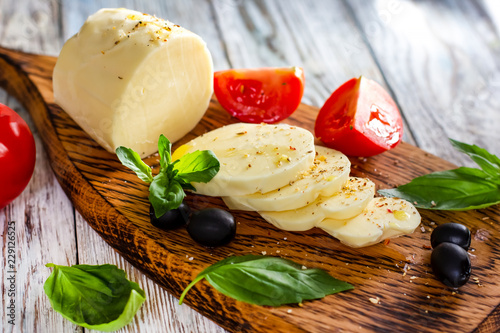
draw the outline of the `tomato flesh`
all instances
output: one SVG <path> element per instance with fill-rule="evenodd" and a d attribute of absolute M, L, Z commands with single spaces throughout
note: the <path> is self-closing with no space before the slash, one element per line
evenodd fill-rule
<path fill-rule="evenodd" d="M 374 81 L 361 77 L 351 79 L 338 88 L 328 99 L 318 113 L 315 125 L 315 135 L 329 147 L 340 151 L 347 155 L 354 156 L 373 156 L 393 148 L 401 141 L 403 133 L 403 122 L 399 111 L 393 99 L 379 84 Z"/>
<path fill-rule="evenodd" d="M 305 78 L 302 68 L 296 67 L 288 68 L 233 69 L 215 72 L 214 75 L 214 93 L 222 107 L 226 110 L 233 116 L 243 122 L 254 123 L 273 123 L 278 122 L 288 117 L 298 108 L 303 95 Z"/>
<path fill-rule="evenodd" d="M 34 138 L 27 124 L 16 112 L 4 105 L 0 104 L 0 209 L 4 207 L 21 194 L 27 185 L 33 174 L 36 156 L 36 150 Z"/>

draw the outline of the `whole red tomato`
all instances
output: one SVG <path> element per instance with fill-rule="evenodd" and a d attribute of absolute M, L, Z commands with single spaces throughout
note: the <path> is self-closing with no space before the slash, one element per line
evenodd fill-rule
<path fill-rule="evenodd" d="M 0 209 L 4 207 L 17 197 L 24 190 L 32 176 L 34 169 L 36 154 L 35 142 L 32 134 L 27 124 L 16 112 L 4 105 L 0 104 Z"/>
<path fill-rule="evenodd" d="M 393 99 L 379 84 L 374 81 L 361 77 L 351 79 L 338 88 L 328 99 L 318 113 L 315 125 L 315 135 L 329 147 L 338 150 L 347 155 L 354 156 L 372 156 L 393 148 L 401 141 L 403 133 L 403 122 L 399 111 Z"/>
<path fill-rule="evenodd" d="M 234 69 L 219 71 L 214 73 L 214 92 L 221 106 L 225 109 L 233 116 L 243 122 L 254 123 L 274 123 L 282 120 L 288 117 L 298 108 L 303 95 L 305 78 L 302 68 L 296 67 L 289 67 L 285 68 Z"/>

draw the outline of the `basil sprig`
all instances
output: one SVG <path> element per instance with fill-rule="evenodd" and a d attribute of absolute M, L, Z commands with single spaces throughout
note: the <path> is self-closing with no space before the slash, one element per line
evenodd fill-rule
<path fill-rule="evenodd" d="M 63 317 L 80 326 L 101 331 L 114 331 L 119 329 L 131 322 L 134 316 L 146 298 L 144 292 L 137 283 L 127 280 L 125 272 L 113 265 L 85 265 L 61 266 L 50 263 L 45 266 L 55 268 L 44 284 L 44 290 L 54 310 L 60 313 Z"/>
<path fill-rule="evenodd" d="M 213 152 L 208 150 L 191 152 L 185 155 L 179 159 L 172 162 L 171 157 L 171 150 L 172 144 L 164 135 L 160 135 L 158 143 L 158 151 L 160 159 L 160 172 L 153 178 L 151 168 L 143 162 L 138 154 L 131 149 L 121 146 L 116 149 L 116 153 L 121 163 L 135 172 L 140 179 L 150 184 L 149 189 L 149 200 L 154 209 L 156 217 L 160 217 L 168 211 L 179 207 L 185 196 L 184 189 L 196 190 L 191 184 L 191 182 L 208 182 L 216 175 L 220 168 L 220 164 L 217 158 Z"/>
<path fill-rule="evenodd" d="M 321 269 L 307 269 L 292 261 L 277 257 L 254 255 L 247 255 L 243 256 L 235 256 L 224 259 L 203 270 L 184 290 L 179 300 L 179 305 L 183 302 L 185 295 L 195 284 L 204 278 L 216 289 L 223 294 L 240 301 L 258 305 L 278 306 L 286 304 L 299 303 L 305 300 L 319 299 L 331 294 L 347 290 L 354 289 L 352 285 L 334 278 Z"/>
<path fill-rule="evenodd" d="M 436 172 L 415 178 L 409 183 L 393 189 L 378 190 L 381 195 L 402 198 L 414 203 L 418 208 L 442 210 L 465 210 L 485 208 L 500 203 L 500 159 L 486 150 L 475 145 L 471 145 L 450 139 L 451 144 L 458 150 L 468 155 L 480 168 L 461 167 L 452 170 Z"/>

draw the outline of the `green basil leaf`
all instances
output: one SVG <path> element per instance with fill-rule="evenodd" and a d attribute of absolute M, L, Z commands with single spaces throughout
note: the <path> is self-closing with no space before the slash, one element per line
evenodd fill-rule
<path fill-rule="evenodd" d="M 196 182 L 201 182 L 205 183 L 210 181 L 218 172 L 220 168 L 220 164 L 217 158 L 213 152 L 208 150 L 196 151 L 185 155 L 174 162 L 174 169 L 178 170 L 176 177 L 187 183 Z"/>
<path fill-rule="evenodd" d="M 454 140 L 450 138 L 450 141 L 455 148 L 460 151 L 468 155 L 473 161 L 479 165 L 484 172 L 494 179 L 496 178 L 496 183 L 500 185 L 500 159 L 496 156 L 490 153 L 486 150 L 475 145 L 471 145 Z"/>
<path fill-rule="evenodd" d="M 155 176 L 149 188 L 149 200 L 153 207 L 154 208 L 156 217 L 160 217 L 168 211 L 179 207 L 185 196 L 185 194 L 180 184 L 174 179 L 169 179 L 168 175 L 164 172 L 161 172 Z"/>
<path fill-rule="evenodd" d="M 142 161 L 139 155 L 134 151 L 132 149 L 121 146 L 116 149 L 117 156 L 122 164 L 127 167 L 134 171 L 140 179 L 147 183 L 151 183 L 153 179 L 151 168 Z"/>
<path fill-rule="evenodd" d="M 154 208 L 156 217 L 160 217 L 168 211 L 174 209 L 178 208 L 185 196 L 184 189 L 196 191 L 191 182 L 208 182 L 216 175 L 220 168 L 219 162 L 215 155 L 210 151 L 198 151 L 186 155 L 172 163 L 171 158 L 171 151 L 172 143 L 161 133 L 158 142 L 158 150 L 160 158 L 160 170 L 157 176 L 153 177 L 151 168 L 144 163 L 140 158 L 138 154 L 131 149 L 123 147 L 117 148 L 116 153 L 122 163 L 136 172 L 139 178 L 146 182 L 150 183 L 149 192 L 149 200 Z"/>
<path fill-rule="evenodd" d="M 196 188 L 192 185 L 190 184 L 192 183 L 187 183 L 182 180 L 183 179 L 176 178 L 176 179 L 184 190 L 190 190 L 196 192 Z"/>
<path fill-rule="evenodd" d="M 172 145 L 170 141 L 162 134 L 161 134 L 159 138 L 158 145 L 158 151 L 160 158 L 160 166 L 161 170 L 166 170 L 168 165 L 171 163 L 171 149 Z"/>
<path fill-rule="evenodd" d="M 145 300 L 145 294 L 138 284 L 127 280 L 125 272 L 113 265 L 85 265 L 61 266 L 49 263 L 45 266 L 55 268 L 44 284 L 44 290 L 50 301 L 52 307 L 64 317 L 74 323 L 81 326 L 102 331 L 114 331 L 119 329 L 131 322 L 135 314 Z"/>
<path fill-rule="evenodd" d="M 485 208 L 500 203 L 500 190 L 499 186 L 485 179 L 489 175 L 484 171 L 473 168 L 462 167 L 457 169 L 447 171 L 437 172 L 415 178 L 410 183 L 399 186 L 394 189 L 389 189 L 379 190 L 378 193 L 390 197 L 399 197 L 414 203 L 416 207 L 427 209 L 448 210 L 464 210 Z"/>
<path fill-rule="evenodd" d="M 299 265 L 289 260 L 276 257 L 248 255 L 236 257 L 229 257 L 209 267 L 203 271 L 186 287 L 179 300 L 180 305 L 191 287 L 204 278 L 215 288 L 225 295 L 240 301 L 258 305 L 278 306 L 284 304 L 299 303 L 305 300 L 319 299 L 331 294 L 347 290 L 354 289 L 352 285 L 334 278 L 321 269 L 304 269 Z"/>

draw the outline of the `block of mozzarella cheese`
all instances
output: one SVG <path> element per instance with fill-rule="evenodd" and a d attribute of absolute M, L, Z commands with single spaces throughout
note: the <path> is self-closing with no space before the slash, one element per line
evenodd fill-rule
<path fill-rule="evenodd" d="M 350 247 L 362 247 L 375 244 L 385 239 L 400 236 L 400 235 L 412 233 L 421 221 L 420 215 L 414 206 L 410 203 L 402 199 L 394 198 L 377 197 L 371 200 L 362 213 L 351 219 L 343 220 L 325 219 L 316 226 L 320 228 Z"/>
<path fill-rule="evenodd" d="M 246 195 L 257 192 L 269 192 L 296 180 L 299 176 L 301 171 L 309 169 L 313 163 L 315 155 L 314 136 L 308 131 L 299 127 L 282 124 L 266 125 L 268 124 L 260 124 L 236 123 L 216 129 L 196 138 L 182 146 L 173 155 L 173 159 L 180 155 L 179 150 L 182 154 L 200 150 L 211 150 L 219 159 L 221 166 L 217 175 L 209 183 L 192 183 L 198 194 L 218 196 Z"/>
<path fill-rule="evenodd" d="M 204 41 L 197 35 L 168 21 L 135 11 L 122 9 L 102 9 L 89 17 L 79 31 L 64 44 L 53 72 L 53 84 L 55 101 L 97 142 L 108 151 L 113 152 L 119 145 L 131 148 L 143 157 L 156 152 L 159 135 L 163 134 L 173 142 L 187 134 L 199 121 L 207 109 L 213 90 L 213 70 L 212 59 Z"/>
<path fill-rule="evenodd" d="M 301 171 L 297 180 L 289 183 L 278 189 L 264 193 L 259 192 L 244 196 L 234 196 L 222 197 L 229 209 L 253 211 L 283 211 L 300 208 L 309 204 L 321 195 L 328 196 L 340 191 L 343 185 L 349 177 L 350 169 L 350 161 L 345 155 L 338 151 L 328 148 L 320 146 L 315 146 L 316 154 L 313 165 L 308 169 Z"/>
<path fill-rule="evenodd" d="M 349 219 L 361 213 L 373 198 L 375 193 L 375 184 L 371 181 L 365 178 L 350 177 L 340 191 L 330 196 L 321 196 L 310 204 L 301 208 L 284 211 L 260 211 L 259 214 L 268 222 L 283 230 L 294 231 L 301 231 L 308 230 L 314 227 L 325 218 L 340 219 Z"/>

